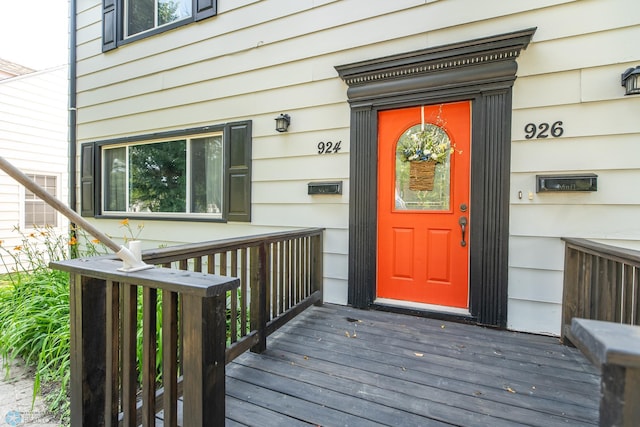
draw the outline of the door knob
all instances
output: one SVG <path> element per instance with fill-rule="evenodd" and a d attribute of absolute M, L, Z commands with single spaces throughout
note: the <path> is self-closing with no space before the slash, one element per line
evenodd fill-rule
<path fill-rule="evenodd" d="M 468 221 L 466 217 L 465 216 L 461 216 L 458 221 L 461 228 L 462 238 L 460 245 L 463 247 L 467 246 L 466 245 L 465 235 L 466 233 L 466 228 Z"/>

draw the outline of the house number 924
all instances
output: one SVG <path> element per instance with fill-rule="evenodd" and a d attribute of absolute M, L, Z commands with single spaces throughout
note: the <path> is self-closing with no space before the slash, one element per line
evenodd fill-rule
<path fill-rule="evenodd" d="M 556 138 L 562 136 L 564 131 L 563 126 L 562 128 L 563 122 L 561 121 L 557 121 L 552 124 L 546 123 L 541 123 L 538 125 L 531 123 L 526 124 L 524 128 L 525 134 L 525 139 L 533 139 L 534 137 L 537 139 L 542 139 L 550 137 L 550 136 Z"/>
<path fill-rule="evenodd" d="M 337 153 L 340 151 L 341 147 L 341 141 L 333 142 L 330 141 L 326 142 L 320 142 L 317 144 L 318 154 L 326 154 Z"/>

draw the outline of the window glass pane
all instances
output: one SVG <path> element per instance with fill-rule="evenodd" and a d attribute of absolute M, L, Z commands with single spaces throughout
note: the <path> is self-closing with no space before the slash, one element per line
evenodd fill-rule
<path fill-rule="evenodd" d="M 129 36 L 145 31 L 154 27 L 154 18 L 155 0 L 128 0 L 126 3 L 126 11 L 127 15 L 126 24 L 126 34 Z"/>
<path fill-rule="evenodd" d="M 191 212 L 198 213 L 220 213 L 222 210 L 222 190 L 223 170 L 222 135 L 191 140 Z"/>
<path fill-rule="evenodd" d="M 104 209 L 110 211 L 127 211 L 126 194 L 126 147 L 121 147 L 113 149 L 107 149 L 103 151 L 104 173 Z"/>
<path fill-rule="evenodd" d="M 406 149 L 410 150 L 414 157 L 426 157 L 420 148 L 415 150 L 416 146 L 410 135 L 415 134 L 421 130 L 421 125 L 416 125 L 405 132 L 400 138 L 397 144 L 396 157 L 395 190 L 395 210 L 449 210 L 450 200 L 450 154 L 447 154 L 443 161 L 435 165 L 435 172 L 431 190 L 424 190 L 425 176 L 430 173 L 425 168 L 429 162 L 421 161 L 403 161 L 407 156 Z M 436 143 L 450 145 L 450 140 L 444 129 L 432 124 L 425 124 L 425 131 L 429 132 Z"/>
<path fill-rule="evenodd" d="M 192 16 L 192 0 L 126 0 L 126 18 L 125 22 L 126 26 L 126 36 L 131 36 L 148 30 L 157 27 Z"/>
<path fill-rule="evenodd" d="M 129 178 L 131 210 L 135 212 L 186 212 L 186 140 L 173 141 L 133 146 L 129 147 L 130 174 Z"/>
<path fill-rule="evenodd" d="M 178 20 L 191 16 L 191 12 L 192 0 L 158 0 L 158 26 L 159 26 Z"/>

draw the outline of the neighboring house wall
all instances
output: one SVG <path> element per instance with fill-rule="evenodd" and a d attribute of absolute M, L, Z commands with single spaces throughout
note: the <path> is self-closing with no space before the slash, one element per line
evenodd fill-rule
<path fill-rule="evenodd" d="M 67 120 L 68 86 L 67 67 L 63 66 L 7 79 L 0 81 L 0 155 L 26 174 L 51 177 L 55 179 L 56 196 L 66 204 L 68 200 L 68 149 Z M 34 201 L 25 201 L 25 189 L 5 173 L 0 170 L 0 239 L 4 248 L 9 251 L 22 244 L 20 235 L 13 230 L 17 225 L 28 235 L 33 229 L 33 224 L 25 216 L 33 207 L 38 212 L 30 218 L 38 218 L 39 206 L 34 206 Z M 54 231 L 65 234 L 68 227 L 65 218 L 56 213 L 57 226 Z M 11 257 L 4 255 L 3 259 L 9 269 L 13 268 Z M 52 181 L 48 179 L 44 184 L 51 185 Z M 0 271 L 4 271 L 4 266 L 0 266 Z"/>
<path fill-rule="evenodd" d="M 636 0 L 482 2 L 472 0 L 334 1 L 218 1 L 218 16 L 101 53 L 101 1 L 78 0 L 78 144 L 82 143 L 243 120 L 253 120 L 252 220 L 250 224 L 146 221 L 142 237 L 151 245 L 207 240 L 292 227 L 325 227 L 325 301 L 347 303 L 350 111 L 345 84 L 338 76 L 334 66 L 498 34 L 537 27 L 533 40 L 517 61 L 519 66 L 513 94 L 508 327 L 516 330 L 558 334 L 560 329 L 563 258 L 562 236 L 583 237 L 640 246 L 640 227 L 634 220 L 640 212 L 640 198 L 634 184 L 640 180 L 638 168 L 640 97 L 624 97 L 619 74 L 640 61 L 638 16 L 640 5 Z M 599 191 L 585 194 L 536 194 L 536 173 L 593 172 L 599 174 Z M 525 124 L 563 121 L 563 137 L 525 140 Z M 307 196 L 308 181 L 344 181 L 342 196 Z M 291 114 L 292 122 L 288 133 L 280 134 L 274 131 L 274 118 L 281 113 Z M 340 153 L 318 155 L 318 142 L 341 141 Z M 111 235 L 122 235 L 118 219 L 101 220 L 100 227 Z"/>

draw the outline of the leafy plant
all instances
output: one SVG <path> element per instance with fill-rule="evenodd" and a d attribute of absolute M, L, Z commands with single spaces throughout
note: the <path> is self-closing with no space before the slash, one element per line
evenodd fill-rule
<path fill-rule="evenodd" d="M 443 128 L 432 124 L 426 124 L 418 130 L 411 128 L 401 137 L 398 151 L 401 161 L 409 162 L 410 161 L 433 161 L 437 163 L 442 163 L 447 159 L 452 150 L 449 138 Z"/>
<path fill-rule="evenodd" d="M 6 375 L 9 375 L 9 361 L 16 357 L 22 357 L 28 365 L 36 365 L 33 400 L 44 384 L 54 385 L 46 397 L 51 411 L 60 415 L 63 420 L 69 415 L 68 389 L 70 378 L 70 343 L 68 273 L 57 271 L 40 269 L 29 274 L 21 273 L 12 276 L 12 284 L 0 288 L 0 351 L 5 362 Z"/>

